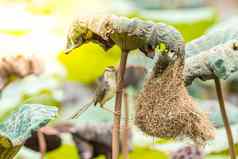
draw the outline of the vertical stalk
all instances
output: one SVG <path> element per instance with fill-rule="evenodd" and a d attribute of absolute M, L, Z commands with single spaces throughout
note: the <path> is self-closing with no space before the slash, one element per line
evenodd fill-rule
<path fill-rule="evenodd" d="M 220 109 L 224 124 L 226 130 L 227 138 L 229 146 L 229 151 L 231 159 L 236 159 L 236 155 L 235 148 L 233 141 L 232 131 L 231 130 L 228 119 L 225 107 L 225 104 L 223 96 L 222 91 L 220 80 L 216 77 L 215 80 L 216 90 L 219 102 Z"/>
<path fill-rule="evenodd" d="M 112 143 L 112 158 L 114 159 L 118 159 L 119 153 L 120 135 L 120 125 L 121 111 L 122 97 L 123 89 L 124 77 L 126 66 L 127 59 L 128 55 L 128 51 L 124 50 L 122 50 L 121 57 L 121 59 L 118 73 L 117 78 L 117 83 L 116 98 L 114 111 L 117 113 L 114 113 L 114 122 L 113 126 Z"/>
<path fill-rule="evenodd" d="M 128 159 L 128 141 L 129 131 L 128 133 L 129 129 L 129 114 L 128 99 L 128 95 L 126 89 L 124 89 L 124 109 L 125 107 L 124 111 L 125 119 L 124 124 L 123 137 L 123 141 L 122 145 L 123 143 L 122 149 L 123 157 L 124 159 Z"/>
<path fill-rule="evenodd" d="M 46 151 L 46 145 L 44 135 L 41 131 L 42 130 L 38 130 L 37 132 L 38 140 L 39 148 L 41 155 L 41 159 L 45 159 L 44 158 Z"/>

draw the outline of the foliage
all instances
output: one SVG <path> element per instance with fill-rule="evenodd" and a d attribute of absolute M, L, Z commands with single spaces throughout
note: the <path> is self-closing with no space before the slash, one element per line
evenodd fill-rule
<path fill-rule="evenodd" d="M 197 39 L 190 42 L 186 45 L 186 52 L 187 56 L 185 70 L 185 83 L 190 84 L 195 78 L 199 78 L 203 80 L 207 80 L 215 77 L 216 76 L 222 79 L 226 79 L 232 75 L 232 74 L 238 70 L 238 58 L 237 53 L 238 49 L 237 45 L 238 45 L 237 37 L 238 31 L 234 24 L 236 24 L 238 20 L 230 22 L 228 22 L 223 25 L 219 25 L 218 27 L 211 30 L 206 34 Z"/>
<path fill-rule="evenodd" d="M 238 23 L 238 18 L 236 17 L 221 23 L 209 30 L 207 33 L 200 37 L 190 42 L 186 45 L 186 53 L 187 57 L 197 54 L 203 51 L 207 51 L 212 48 L 219 45 L 224 44 L 232 40 L 238 40 L 238 29 L 236 26 Z"/>
<path fill-rule="evenodd" d="M 57 109 L 53 107 L 48 107 L 46 106 L 33 104 L 29 105 L 26 104 L 21 107 L 18 111 L 14 113 L 2 123 L 0 125 L 0 151 L 1 153 L 0 158 L 5 159 L 9 159 L 13 158 L 23 144 L 25 140 L 29 138 L 30 137 L 32 132 L 45 125 L 52 119 L 56 116 L 57 112 Z"/>
<path fill-rule="evenodd" d="M 204 0 L 174 0 L 170 1 L 158 0 L 136 0 L 136 3 L 141 7 L 148 9 L 167 9 L 184 8 L 191 8 L 202 7 L 206 5 L 206 1 Z"/>
<path fill-rule="evenodd" d="M 67 56 L 62 53 L 58 57 L 60 61 L 66 68 L 68 72 L 68 79 L 78 81 L 85 83 L 91 83 L 99 76 L 100 76 L 106 66 L 111 65 L 117 65 L 119 60 L 120 52 L 119 48 L 115 47 L 107 51 L 105 51 L 96 44 L 89 43 L 73 51 L 73 53 Z M 126 13 L 129 17 L 138 17 L 147 20 L 152 20 L 155 22 L 164 22 L 173 25 L 180 31 L 181 31 L 186 41 L 189 41 L 202 35 L 206 29 L 217 21 L 217 13 L 211 8 L 190 9 L 186 10 L 180 9 L 176 9 L 172 11 L 164 10 L 148 10 L 135 8 Z M 23 85 L 19 87 L 15 85 L 12 87 L 10 86 L 11 91 L 16 93 L 3 93 L 3 97 L 0 102 L 1 111 L 0 118 L 2 120 L 12 112 L 16 110 L 11 107 L 20 107 L 19 103 L 27 101 L 27 103 L 37 103 L 49 105 L 60 105 L 59 100 L 55 98 L 55 90 L 47 86 L 36 91 L 31 92 L 31 86 L 33 90 L 41 84 L 31 83 L 28 84 L 29 81 L 24 81 L 29 86 Z M 58 19 L 63 19 L 63 24 L 56 24 L 63 28 L 69 16 L 64 15 L 72 15 L 74 8 L 78 11 L 80 6 L 84 6 L 85 5 L 72 5 L 74 0 L 63 0 L 59 1 L 55 0 L 50 1 L 44 0 L 37 1 L 23 0 L 27 2 L 26 10 L 34 14 L 47 15 L 60 14 L 64 16 Z M 229 41 L 231 37 L 237 37 L 237 35 L 232 33 L 237 30 L 235 27 L 222 31 L 215 31 L 216 27 L 208 32 L 216 32 L 215 37 L 207 38 L 207 40 L 203 40 L 199 45 L 194 45 L 203 47 L 204 44 L 212 42 L 216 45 L 222 44 L 218 39 L 222 36 L 224 44 Z M 51 153 L 47 154 L 47 159 L 59 159 L 67 158 L 78 159 L 75 147 L 71 145 L 65 145 L 56 151 Z M 130 158 L 166 158 L 167 155 L 162 152 L 154 151 L 148 148 L 136 147 L 134 152 L 130 153 Z M 111 119 L 112 114 L 104 114 L 104 111 L 98 108 L 93 107 L 88 112 L 84 114 L 76 122 L 80 121 L 81 122 L 90 120 L 94 122 L 94 118 L 102 118 L 103 121 Z M 17 36 L 23 36 L 28 34 L 32 31 L 28 27 L 14 30 L 6 28 L 0 29 L 0 33 Z M 228 158 L 227 153 L 223 154 L 218 154 L 208 155 L 207 159 L 223 159 Z M 225 68 L 233 67 L 233 61 L 231 66 L 229 62 L 234 58 L 228 59 L 227 58 L 218 56 L 217 62 L 220 58 L 230 60 L 226 63 Z M 223 27 L 229 23 L 230 26 L 237 26 L 236 22 L 232 24 L 226 21 L 218 26 Z M 223 71 L 217 71 L 217 74 L 223 77 L 232 75 L 230 74 L 223 74 Z M 43 84 L 48 83 L 52 79 L 47 79 L 39 81 Z M 97 9 L 90 0 L 90 8 Z M 192 57 L 186 60 L 191 64 L 193 64 Z M 112 100 L 107 104 L 108 106 L 113 105 L 114 101 Z M 209 66 L 212 66 L 215 70 L 217 65 L 212 65 L 209 61 Z M 193 77 L 201 77 L 201 75 L 193 74 Z M 203 73 L 204 77 L 211 74 L 210 70 L 207 75 Z M 109 4 L 103 4 L 106 9 Z M 24 87 L 24 91 L 18 92 L 23 87 Z M 194 57 L 194 61 L 197 61 L 198 57 Z M 14 0 L 10 2 L 16 1 L 22 3 L 22 1 Z M 60 35 L 62 35 L 63 30 L 60 30 Z M 213 60 L 213 56 L 208 58 Z M 139 63 L 144 63 L 140 59 Z M 194 72 L 199 71 L 194 68 Z M 202 52 L 199 51 L 192 55 Z M 117 9 L 121 7 L 116 5 Z M 118 14 L 123 14 L 126 12 L 122 11 L 123 13 Z M 193 46 L 189 44 L 186 46 Z M 16 46 L 10 46 L 13 48 Z M 195 47 L 192 49 L 196 50 Z"/>
<path fill-rule="evenodd" d="M 86 44 L 81 47 L 74 50 L 71 54 L 67 55 L 63 54 L 65 53 L 60 53 L 58 59 L 59 57 L 60 62 L 64 65 L 67 71 L 69 80 L 78 81 L 82 82 L 83 83 L 91 83 L 95 81 L 97 77 L 99 77 L 103 72 L 106 66 L 113 65 L 117 65 L 120 55 L 120 49 L 116 46 L 111 49 L 107 51 L 104 51 L 101 47 L 96 44 L 90 43 Z"/>
<path fill-rule="evenodd" d="M 223 119 L 222 118 L 220 112 L 219 106 L 217 101 L 215 100 L 207 100 L 205 101 L 199 101 L 199 104 L 203 110 L 206 110 L 206 112 L 209 112 L 209 117 L 210 121 L 212 121 L 215 127 L 218 128 L 224 127 Z M 234 105 L 228 102 L 226 102 L 226 110 L 229 117 L 229 121 L 230 125 L 237 124 L 238 122 L 237 115 L 238 117 L 238 108 Z"/>
<path fill-rule="evenodd" d="M 192 9 L 186 9 L 166 10 L 138 10 L 133 16 L 148 20 L 152 20 L 156 22 L 163 22 L 172 25 L 182 33 L 185 40 L 186 41 L 190 41 L 202 35 L 210 26 L 214 25 L 217 21 L 217 15 L 216 11 L 212 8 L 200 8 L 196 9 L 194 8 Z M 173 16 L 176 15 L 178 16 Z"/>
<path fill-rule="evenodd" d="M 169 159 L 168 154 L 165 153 L 161 151 L 156 151 L 149 148 L 136 147 L 129 155 L 129 158 L 136 158 L 134 159 L 141 158 L 152 159 L 156 158 L 163 159 Z M 46 158 L 49 159 L 65 159 L 66 157 L 72 159 L 78 159 L 76 147 L 72 145 L 65 145 L 63 146 L 57 150 L 53 152 L 48 153 Z M 98 157 L 98 159 L 102 159 L 105 157 Z M 122 158 L 121 156 L 120 158 Z"/>
<path fill-rule="evenodd" d="M 3 90 L 10 82 L 12 78 L 12 77 L 16 78 L 23 78 L 30 75 L 34 74 L 35 75 L 39 75 L 42 71 L 41 65 L 40 64 L 39 59 L 38 59 L 34 57 L 28 58 L 22 55 L 18 55 L 14 57 L 4 57 L 0 59 L 0 82 L 1 80 L 0 86 L 0 90 Z"/>
<path fill-rule="evenodd" d="M 132 151 L 134 152 L 129 154 L 129 158 L 140 158 L 153 159 L 157 158 L 162 159 L 168 159 L 168 154 L 165 153 L 161 151 L 155 151 L 145 147 L 146 148 L 139 147 L 135 147 L 134 151 Z"/>
<path fill-rule="evenodd" d="M 74 145 L 70 145 L 66 144 L 62 146 L 58 149 L 54 151 L 47 153 L 46 158 L 49 159 L 63 159 L 67 158 L 74 159 L 78 159 L 78 156 L 76 147 Z"/>
<path fill-rule="evenodd" d="M 164 44 L 165 48 L 163 51 L 167 51 L 171 50 L 174 51 L 178 48 L 177 43 L 173 42 L 177 39 L 179 39 L 180 33 L 176 31 L 173 27 L 160 23 L 158 24 L 141 20 L 136 18 L 130 19 L 125 17 L 113 16 L 115 15 L 110 16 L 100 15 L 102 16 L 81 17 L 77 18 L 73 23 L 70 28 L 68 33 L 67 40 L 66 52 L 68 53 L 77 48 L 81 49 L 81 45 L 89 42 L 93 42 L 99 44 L 105 51 L 111 48 L 116 45 L 122 48 L 120 49 L 131 50 L 140 49 L 146 56 L 150 57 L 154 56 L 155 50 L 162 45 L 159 44 Z M 94 50 L 89 50 L 89 44 L 88 47 L 88 51 L 85 50 L 85 54 L 79 54 L 85 57 L 84 61 L 88 63 L 94 62 L 95 57 L 91 57 L 92 52 L 96 52 L 96 46 Z M 66 65 L 69 70 L 75 70 L 76 65 L 72 65 L 71 58 L 68 58 L 67 63 L 66 60 L 62 60 Z M 61 54 L 60 59 L 65 58 L 65 56 Z M 96 74 L 98 77 L 98 72 L 93 71 L 93 74 Z M 80 66 L 82 69 L 84 65 L 80 64 Z M 75 63 L 79 62 L 74 58 Z M 89 70 L 83 69 L 87 72 Z M 104 53 L 100 51 L 99 53 Z"/>
<path fill-rule="evenodd" d="M 170 9 L 166 8 L 162 9 L 149 9 L 145 6 L 150 5 L 154 7 L 160 4 L 160 2 L 150 1 L 149 1 L 145 3 L 147 4 L 142 6 L 140 6 L 139 1 L 144 1 L 142 0 L 138 0 L 138 2 L 126 1 L 127 0 L 121 1 L 122 0 L 113 2 L 114 6 L 112 10 L 114 13 L 125 16 L 131 17 L 137 17 L 146 20 L 151 20 L 155 22 L 161 22 L 166 23 L 172 25 L 182 33 L 186 42 L 194 39 L 202 35 L 208 28 L 216 23 L 218 19 L 217 11 L 213 8 L 204 6 L 196 7 L 195 6 L 191 8 L 178 8 Z M 170 7 L 172 7 L 175 5 L 171 5 L 171 2 L 169 2 Z M 165 4 L 168 1 L 164 1 Z M 187 4 L 190 1 L 186 1 Z M 122 7 L 117 7 L 120 6 Z"/>
<path fill-rule="evenodd" d="M 53 105 L 59 107 L 60 107 L 60 100 L 61 100 L 58 94 L 60 93 L 59 87 L 61 82 L 57 79 L 52 78 L 54 77 L 42 76 L 44 75 L 36 77 L 34 76 L 30 76 L 20 80 L 15 81 L 8 85 L 2 93 L 0 103 L 1 112 L 0 113 L 0 121 L 2 121 L 11 113 L 15 111 L 24 103 L 30 103 L 34 104 L 34 103 L 46 105 Z"/>

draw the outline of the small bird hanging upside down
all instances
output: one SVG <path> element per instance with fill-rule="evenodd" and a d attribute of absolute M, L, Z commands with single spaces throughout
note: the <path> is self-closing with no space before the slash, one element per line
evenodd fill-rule
<path fill-rule="evenodd" d="M 104 107 L 103 107 L 105 103 L 111 99 L 115 94 L 116 90 L 116 83 L 117 73 L 116 69 L 112 66 L 108 66 L 105 70 L 102 76 L 102 77 L 97 80 L 97 84 L 95 96 L 92 100 L 92 101 L 80 108 L 80 110 L 75 113 L 72 117 L 73 119 L 78 117 L 84 112 L 93 104 L 95 106 L 100 103 L 100 107 L 106 110 L 114 113 L 114 112 Z"/>

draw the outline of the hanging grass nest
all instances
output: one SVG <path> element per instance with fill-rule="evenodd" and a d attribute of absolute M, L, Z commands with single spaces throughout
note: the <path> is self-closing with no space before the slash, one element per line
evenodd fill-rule
<path fill-rule="evenodd" d="M 159 58 L 156 63 L 153 71 L 149 79 L 145 83 L 143 90 L 139 94 L 136 101 L 136 124 L 141 130 L 147 134 L 155 137 L 172 138 L 188 138 L 192 139 L 195 144 L 200 145 L 204 145 L 206 141 L 214 138 L 214 128 L 208 119 L 207 115 L 198 108 L 196 104 L 189 95 L 184 85 L 183 73 L 184 67 L 184 44 L 181 44 L 179 49 L 175 52 L 170 51 L 166 54 L 159 55 Z"/>

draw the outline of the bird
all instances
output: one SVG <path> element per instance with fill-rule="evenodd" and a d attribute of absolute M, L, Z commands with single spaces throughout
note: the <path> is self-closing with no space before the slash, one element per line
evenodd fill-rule
<path fill-rule="evenodd" d="M 112 99 L 116 92 L 117 73 L 117 71 L 114 66 L 109 66 L 105 68 L 105 69 L 102 76 L 97 79 L 96 84 L 96 89 L 94 98 L 87 104 L 81 107 L 72 117 L 72 119 L 77 118 L 84 112 L 93 104 L 95 106 L 99 105 L 102 109 L 115 113 L 116 112 L 111 111 L 111 110 L 104 107 L 103 107 L 105 103 L 111 99 Z"/>

